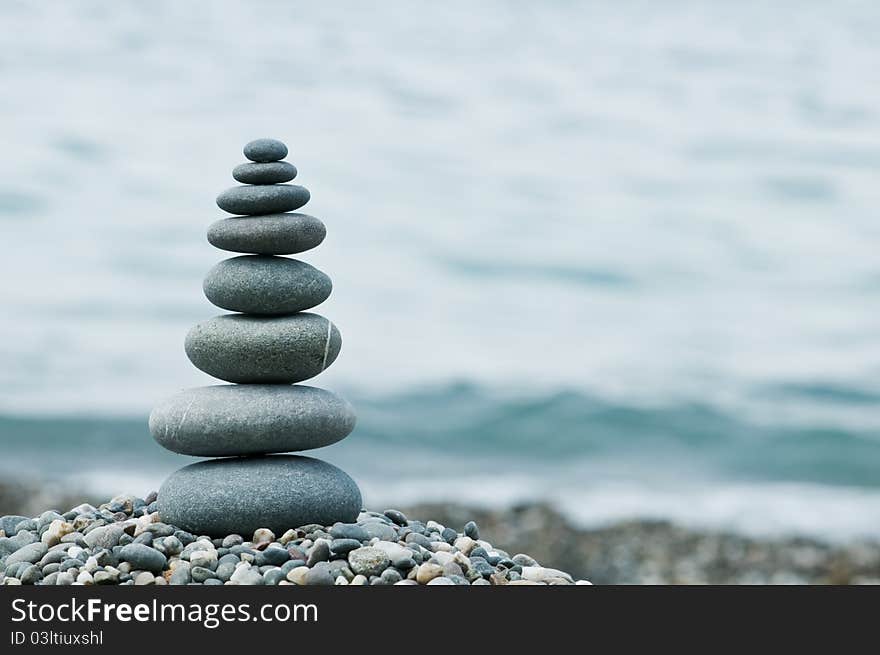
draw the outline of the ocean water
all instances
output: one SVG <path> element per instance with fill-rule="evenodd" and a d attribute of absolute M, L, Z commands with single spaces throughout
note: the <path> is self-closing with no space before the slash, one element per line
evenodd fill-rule
<path fill-rule="evenodd" d="M 445 499 L 497 505 L 534 499 L 553 501 L 583 524 L 650 516 L 758 533 L 797 532 L 833 538 L 880 534 L 880 73 L 880 14 L 872 3 L 781 2 L 449 3 L 432 6 L 220 1 L 195 11 L 180 3 L 4 3 L 0 62 L 0 235 L 0 475 L 53 476 L 103 492 L 147 492 L 188 459 L 161 451 L 146 431 L 150 405 L 183 387 L 212 383 L 185 358 L 182 338 L 193 323 L 218 313 L 201 294 L 202 275 L 224 255 L 205 242 L 205 227 L 221 215 L 213 199 L 231 180 L 243 142 L 262 135 L 284 139 L 313 199 L 305 208 L 328 226 L 326 243 L 301 257 L 331 275 L 335 292 L 319 310 L 339 325 L 345 345 L 336 364 L 313 382 L 347 395 L 360 414 L 352 437 L 317 454 L 349 471 L 372 506 Z"/>

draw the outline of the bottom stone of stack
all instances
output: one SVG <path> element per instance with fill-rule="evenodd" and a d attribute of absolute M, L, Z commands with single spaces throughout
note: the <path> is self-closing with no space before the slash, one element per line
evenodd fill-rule
<path fill-rule="evenodd" d="M 217 459 L 199 462 L 176 471 L 164 482 L 159 492 L 158 511 L 163 522 L 178 526 L 197 535 L 223 536 L 229 534 L 250 534 L 258 528 L 265 527 L 279 534 L 291 527 L 314 523 L 325 525 L 355 521 L 362 507 L 361 494 L 355 482 L 342 470 L 318 459 L 291 455 Z"/>

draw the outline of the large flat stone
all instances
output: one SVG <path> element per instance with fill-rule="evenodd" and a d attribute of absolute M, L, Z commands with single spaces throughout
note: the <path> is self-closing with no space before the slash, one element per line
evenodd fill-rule
<path fill-rule="evenodd" d="M 361 494 L 355 482 L 343 471 L 321 460 L 300 456 L 276 455 L 264 457 L 219 459 L 195 463 L 173 473 L 161 486 L 158 497 L 158 509 L 161 520 L 196 534 L 223 536 L 230 534 L 252 534 L 257 528 L 267 528 L 281 535 L 288 529 L 310 524 L 332 525 L 336 521 L 354 522 L 361 508 Z"/>
<path fill-rule="evenodd" d="M 231 217 L 216 221 L 208 228 L 207 237 L 209 243 L 220 249 L 234 252 L 273 255 L 286 255 L 300 253 L 316 247 L 323 241 L 326 235 L 326 228 L 319 219 L 306 214 L 296 213 L 282 213 L 248 217 Z"/>
<path fill-rule="evenodd" d="M 218 307 L 232 311 L 261 315 L 280 315 L 291 314 L 314 307 L 328 298 L 332 290 L 332 282 L 326 274 L 304 262 L 284 257 L 256 255 L 246 255 L 221 261 L 208 272 L 203 284 L 204 292 L 209 301 Z"/>
<path fill-rule="evenodd" d="M 243 184 L 275 184 L 289 182 L 297 176 L 297 170 L 292 164 L 282 161 L 276 161 L 267 163 L 246 163 L 236 166 L 233 170 L 233 178 Z"/>
<path fill-rule="evenodd" d="M 327 390 L 303 385 L 218 385 L 187 389 L 159 403 L 150 414 L 149 425 L 151 433 L 158 443 L 169 450 L 186 455 L 203 456 L 223 456 L 291 452 L 323 447 L 341 440 L 353 430 L 356 420 L 353 408 L 346 400 Z"/>
<path fill-rule="evenodd" d="M 259 383 L 279 384 L 299 382 L 318 375 L 336 359 L 341 348 L 341 335 L 331 321 L 317 314 L 303 312 L 289 316 L 268 318 L 246 315 L 225 315 L 212 318 L 193 327 L 185 339 L 185 349 L 188 357 L 197 368 L 210 375 L 229 382 L 250 384 Z"/>
<path fill-rule="evenodd" d="M 216 200 L 218 206 L 229 213 L 241 215 L 257 215 L 293 211 L 305 205 L 310 200 L 310 193 L 305 187 L 285 184 L 273 184 L 271 185 L 244 185 L 230 188 L 221 193 Z"/>

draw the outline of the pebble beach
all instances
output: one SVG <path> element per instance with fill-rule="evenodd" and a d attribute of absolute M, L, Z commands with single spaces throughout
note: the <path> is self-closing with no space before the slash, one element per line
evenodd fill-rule
<path fill-rule="evenodd" d="M 535 558 L 523 553 L 511 554 L 483 539 L 475 521 L 464 522 L 460 530 L 432 520 L 412 520 L 399 510 L 362 511 L 355 522 L 293 527 L 279 534 L 262 527 L 247 535 L 231 534 L 222 537 L 198 536 L 160 520 L 156 492 L 143 498 L 127 495 L 114 498 L 96 507 L 85 502 L 63 513 L 51 509 L 33 517 L 10 515 L 0 517 L 0 565 L 3 585 L 265 585 L 336 586 L 441 585 L 451 586 L 590 585 L 566 572 L 539 563 Z"/>

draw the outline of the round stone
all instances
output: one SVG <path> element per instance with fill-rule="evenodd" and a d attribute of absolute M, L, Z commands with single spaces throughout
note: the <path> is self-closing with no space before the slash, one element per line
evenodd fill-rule
<path fill-rule="evenodd" d="M 212 245 L 220 249 L 235 252 L 271 255 L 286 255 L 300 253 L 316 247 L 323 241 L 326 235 L 326 228 L 319 219 L 309 215 L 297 213 L 283 213 L 249 217 L 235 217 L 222 219 L 215 222 L 208 228 L 207 239 Z"/>
<path fill-rule="evenodd" d="M 232 533 L 249 534 L 260 527 L 266 527 L 279 534 L 292 527 L 310 524 L 330 525 L 337 521 L 351 522 L 356 518 L 361 508 L 361 494 L 355 482 L 343 471 L 321 460 L 300 456 L 276 455 L 267 457 L 233 458 L 197 462 L 175 472 L 165 481 L 159 491 L 158 510 L 162 520 L 194 533 L 221 536 Z"/>
<path fill-rule="evenodd" d="M 275 161 L 267 163 L 244 163 L 237 166 L 233 169 L 233 176 L 235 180 L 244 184 L 250 184 L 259 185 L 284 183 L 293 180 L 297 174 L 297 170 L 292 164 L 282 161 Z"/>
<path fill-rule="evenodd" d="M 303 385 L 220 385 L 187 389 L 158 404 L 151 413 L 149 423 L 151 433 L 158 443 L 169 450 L 182 454 L 207 457 L 289 452 L 320 448 L 340 441 L 353 430 L 356 420 L 353 408 L 346 400 L 327 390 Z"/>
<path fill-rule="evenodd" d="M 328 298 L 332 290 L 332 282 L 327 275 L 307 263 L 294 259 L 282 257 L 259 255 L 245 255 L 221 261 L 208 272 L 203 283 L 204 293 L 210 302 L 223 309 L 257 315 L 280 315 L 291 314 L 314 307 Z"/>
<path fill-rule="evenodd" d="M 353 550 L 348 553 L 348 560 L 351 570 L 356 574 L 362 574 L 368 577 L 381 574 L 390 564 L 390 559 L 384 551 L 378 548 L 366 546 Z"/>
<path fill-rule="evenodd" d="M 288 384 L 302 381 L 318 375 L 336 359 L 341 348 L 341 334 L 332 322 L 320 315 L 304 312 L 289 316 L 272 318 L 243 315 L 225 315 L 214 317 L 195 326 L 188 333 L 185 342 L 185 351 L 192 363 L 203 372 L 228 382 L 250 384 L 262 383 L 273 384 Z"/>
<path fill-rule="evenodd" d="M 119 557 L 122 560 L 130 563 L 134 569 L 142 569 L 146 571 L 159 572 L 165 567 L 167 561 L 165 555 L 150 547 L 139 543 L 132 543 L 122 547 Z"/>
<path fill-rule="evenodd" d="M 254 162 L 272 162 L 280 160 L 287 156 L 288 152 L 287 146 L 282 142 L 278 140 L 269 138 L 261 138 L 252 141 L 246 144 L 243 149 L 243 153 L 246 158 Z"/>
<path fill-rule="evenodd" d="M 223 210 L 233 214 L 244 215 L 258 215 L 292 211 L 302 207 L 310 200 L 310 192 L 304 187 L 296 185 L 278 184 L 269 185 L 245 185 L 230 188 L 221 193 L 216 200 L 217 205 Z"/>

